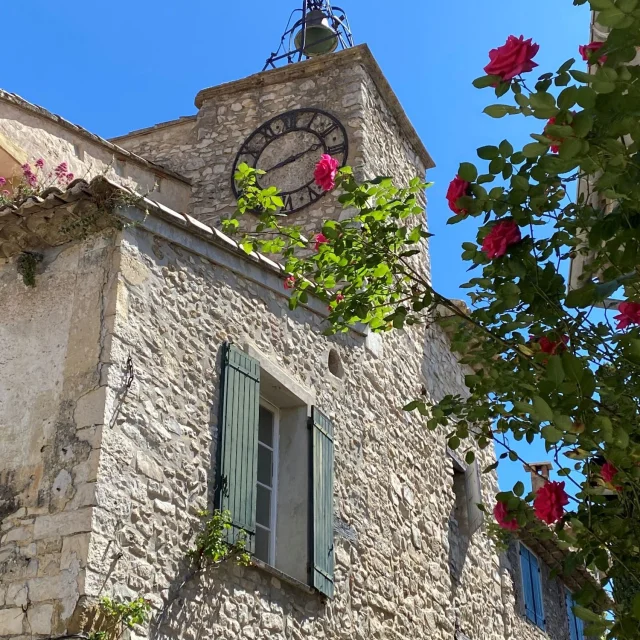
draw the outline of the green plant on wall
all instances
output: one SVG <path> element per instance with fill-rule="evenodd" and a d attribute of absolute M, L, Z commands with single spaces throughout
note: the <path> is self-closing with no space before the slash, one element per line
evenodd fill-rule
<path fill-rule="evenodd" d="M 150 603 L 142 597 L 127 601 L 115 600 L 106 596 L 100 599 L 99 608 L 98 629 L 89 633 L 88 640 L 119 640 L 126 629 L 132 629 L 137 625 L 145 624 L 148 620 L 151 609 Z"/>
<path fill-rule="evenodd" d="M 188 552 L 188 556 L 198 570 L 210 565 L 218 565 L 228 560 L 232 560 L 241 565 L 247 565 L 250 561 L 250 554 L 245 551 L 246 543 L 246 536 L 244 532 L 235 543 L 231 544 L 227 541 L 227 534 L 232 528 L 231 512 L 215 510 L 212 514 L 207 510 L 199 512 L 201 524 L 195 539 L 195 547 Z"/>

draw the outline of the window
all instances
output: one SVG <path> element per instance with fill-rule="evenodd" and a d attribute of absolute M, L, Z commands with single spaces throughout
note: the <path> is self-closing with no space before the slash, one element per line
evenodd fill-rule
<path fill-rule="evenodd" d="M 257 471 L 257 488 L 255 551 L 256 557 L 271 565 L 275 563 L 275 549 L 277 512 L 278 442 L 278 410 L 272 405 L 263 400 L 259 409 L 258 452 Z"/>
<path fill-rule="evenodd" d="M 330 420 L 312 404 L 312 398 L 282 371 L 259 354 L 254 357 L 227 343 L 224 348 L 216 493 L 217 508 L 230 511 L 233 525 L 227 537 L 232 543 L 241 535 L 247 535 L 247 548 L 258 559 L 300 582 L 308 584 L 329 597 L 333 595 L 334 550 L 333 543 L 333 426 Z"/>
<path fill-rule="evenodd" d="M 570 635 L 570 640 L 584 640 L 584 624 L 582 620 L 576 616 L 573 609 L 576 604 L 574 600 L 571 592 L 567 589 L 565 594 Z"/>
<path fill-rule="evenodd" d="M 545 623 L 541 583 L 541 572 L 538 559 L 528 548 L 521 544 L 520 547 L 520 557 L 525 614 L 527 618 L 542 629 L 545 630 Z"/>

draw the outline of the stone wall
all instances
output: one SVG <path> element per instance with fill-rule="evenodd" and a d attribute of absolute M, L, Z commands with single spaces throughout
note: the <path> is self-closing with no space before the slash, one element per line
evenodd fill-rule
<path fill-rule="evenodd" d="M 109 232 L 79 244 L 69 244 L 45 251 L 34 288 L 26 287 L 14 262 L 0 267 L 0 305 L 3 314 L 0 324 L 0 637 L 46 637 L 64 632 L 83 591 L 88 541 L 93 524 L 100 435 L 104 409 L 104 387 L 100 387 L 103 371 L 105 306 L 115 239 Z"/>
<path fill-rule="evenodd" d="M 129 154 L 119 153 L 116 148 L 95 136 L 18 98 L 0 91 L 0 146 L 3 139 L 19 150 L 20 160 L 32 163 L 39 158 L 44 158 L 48 172 L 62 162 L 66 162 L 74 176 L 88 181 L 100 175 L 120 184 L 178 211 L 186 211 L 191 190 L 187 183 L 148 163 L 139 162 Z M 19 163 L 15 163 L 14 175 L 21 175 Z M 13 176 L 5 175 L 7 179 Z"/>
<path fill-rule="evenodd" d="M 245 277 L 220 259 L 212 264 L 200 254 L 138 229 L 128 231 L 122 249 L 119 303 L 115 319 L 107 409 L 109 416 L 121 385 L 120 373 L 129 352 L 133 354 L 136 378 L 113 426 L 104 436 L 99 481 L 100 506 L 105 508 L 89 549 L 87 593 L 96 596 L 104 584 L 106 592 L 150 597 L 158 610 L 171 598 L 176 598 L 165 614 L 158 637 L 195 638 L 206 632 L 217 638 L 322 638 L 452 637 L 457 624 L 471 638 L 503 638 L 504 628 L 498 557 L 481 530 L 471 538 L 459 579 L 454 582 L 449 570 L 449 525 L 454 502 L 451 462 L 445 455 L 445 437 L 427 432 L 422 421 L 401 411 L 402 402 L 420 392 L 423 356 L 437 375 L 425 381 L 429 398 L 453 391 L 463 392 L 462 375 L 440 330 L 400 332 L 379 342 L 354 332 L 337 338 L 323 337 L 324 315 L 306 308 L 288 311 L 286 292 L 275 274 L 254 274 L 245 262 Z M 225 340 L 252 344 L 315 396 L 315 403 L 333 418 L 336 428 L 336 599 L 330 602 L 257 568 L 225 567 L 180 586 L 188 572 L 184 559 L 192 539 L 197 511 L 210 504 L 213 478 L 212 452 L 216 441 L 221 346 Z M 345 371 L 344 379 L 335 378 L 326 370 L 329 349 L 338 351 Z M 495 476 L 484 476 L 484 495 L 496 491 Z M 492 452 L 482 453 L 482 465 L 492 460 Z"/>

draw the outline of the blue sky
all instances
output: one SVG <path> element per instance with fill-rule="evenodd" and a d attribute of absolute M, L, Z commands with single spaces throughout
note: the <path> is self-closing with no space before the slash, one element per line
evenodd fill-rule
<path fill-rule="evenodd" d="M 302 4 L 300 0 L 245 1 L 193 0 L 178 3 L 165 0 L 68 0 L 63 4 L 34 0 L 7 4 L 2 9 L 4 61 L 0 73 L 0 86 L 50 110 L 107 138 L 195 112 L 193 100 L 198 90 L 259 72 L 268 56 L 277 46 L 291 10 Z M 460 259 L 460 243 L 474 237 L 474 222 L 447 228 L 445 223 L 450 214 L 443 196 L 461 161 L 476 161 L 475 148 L 507 138 L 517 145 L 526 141 L 533 122 L 522 118 L 494 120 L 482 114 L 483 107 L 496 101 L 490 90 L 478 91 L 470 85 L 488 61 L 487 50 L 503 44 L 509 34 L 530 36 L 541 46 L 537 59 L 540 72 L 553 70 L 570 57 L 577 57 L 577 46 L 589 40 L 589 13 L 585 7 L 573 7 L 571 0 L 459 0 L 455 2 L 433 2 L 429 0 L 338 0 L 338 4 L 348 13 L 357 43 L 367 42 L 438 166 L 427 177 L 436 183 L 429 193 L 428 217 L 433 237 L 431 247 L 435 286 L 448 296 L 461 295 L 457 286 L 466 280 L 465 266 Z M 519 463 L 501 467 L 501 485 L 509 487 L 522 472 Z M 548 459 L 542 446 L 523 449 L 528 460 Z"/>

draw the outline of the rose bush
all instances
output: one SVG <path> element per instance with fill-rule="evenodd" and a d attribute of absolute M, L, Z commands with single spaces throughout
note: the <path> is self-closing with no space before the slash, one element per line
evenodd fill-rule
<path fill-rule="evenodd" d="M 614 603 L 588 584 L 576 595 L 576 614 L 587 622 L 585 635 L 621 640 L 636 640 L 640 619 L 640 244 L 640 67 L 631 64 L 640 45 L 640 4 L 631 0 L 588 0 L 609 34 L 603 45 L 579 50 L 591 67 L 572 59 L 532 80 L 537 45 L 521 36 L 492 51 L 484 75 L 474 80 L 475 87 L 494 92 L 501 101 L 484 109 L 489 117 L 517 116 L 530 119 L 531 140 L 518 149 L 507 140 L 478 148 L 479 163 L 462 162 L 446 196 L 454 224 L 465 224 L 470 238 L 462 244 L 462 257 L 474 272 L 465 284 L 470 305 L 468 312 L 433 288 L 419 257 L 429 236 L 422 218 L 424 184 L 419 178 L 399 187 L 389 177 L 358 183 L 348 166 L 338 170 L 334 178 L 337 199 L 355 215 L 345 220 L 326 220 L 319 237 L 306 238 L 299 227 L 281 224 L 277 192 L 255 188 L 255 171 L 241 166 L 236 179 L 246 187 L 237 212 L 261 211 L 256 232 L 274 231 L 273 238 L 250 234 L 243 239 L 244 248 L 282 254 L 286 273 L 297 280 L 290 297 L 293 308 L 311 294 L 325 299 L 330 309 L 328 332 L 343 331 L 358 321 L 379 332 L 436 321 L 451 324 L 452 349 L 470 370 L 466 378 L 468 397 L 448 396 L 433 404 L 424 397 L 411 400 L 404 408 L 424 415 L 426 428 L 443 430 L 452 449 L 462 448 L 466 462 L 473 462 L 477 448 L 496 447 L 499 460 L 484 471 L 492 472 L 503 459 L 525 462 L 511 444 L 542 439 L 561 481 L 548 481 L 536 492 L 526 492 L 522 482 L 498 494 L 494 514 L 502 535 L 524 527 L 542 537 L 557 536 L 566 553 L 565 573 L 583 565 L 596 571 L 603 589 L 613 589 Z M 567 280 L 570 264 L 575 261 L 571 288 Z M 444 308 L 452 318 L 438 321 Z M 318 173 L 328 173 L 324 159 Z M 227 228 L 238 226 L 233 216 Z"/>

